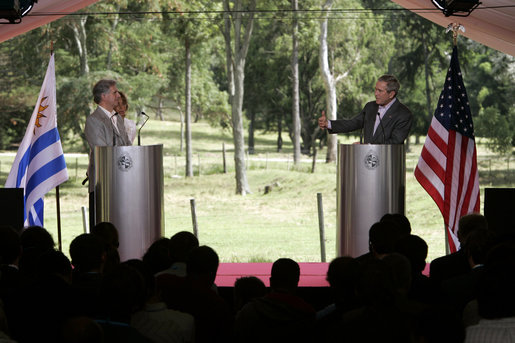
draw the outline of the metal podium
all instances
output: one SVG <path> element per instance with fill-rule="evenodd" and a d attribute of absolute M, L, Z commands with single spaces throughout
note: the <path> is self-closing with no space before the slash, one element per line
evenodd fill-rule
<path fill-rule="evenodd" d="M 141 259 L 149 246 L 157 239 L 164 235 L 164 208 L 163 179 L 163 145 L 154 145 L 150 146 L 135 146 L 95 147 L 95 179 L 96 223 L 103 222 L 112 222 L 118 230 L 120 243 L 119 250 L 121 261 L 125 261 L 133 258 Z"/>
<path fill-rule="evenodd" d="M 405 208 L 405 150 L 404 145 L 339 144 L 338 149 L 337 202 L 337 255 L 356 257 L 369 251 L 368 234 L 370 227 L 386 213 L 399 213 L 404 214 Z"/>

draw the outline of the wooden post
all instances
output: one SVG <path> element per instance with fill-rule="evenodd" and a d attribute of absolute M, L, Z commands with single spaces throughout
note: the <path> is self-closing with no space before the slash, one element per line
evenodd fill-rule
<path fill-rule="evenodd" d="M 314 173 L 315 171 L 316 166 L 317 150 L 315 145 L 313 148 L 313 153 L 312 168 L 311 172 Z"/>
<path fill-rule="evenodd" d="M 321 251 L 321 261 L 326 263 L 325 235 L 324 220 L 323 210 L 322 195 L 321 193 L 317 193 L 318 214 L 319 222 L 320 243 Z"/>
<path fill-rule="evenodd" d="M 77 180 L 78 174 L 78 158 L 76 158 L 75 165 L 75 180 Z"/>
<path fill-rule="evenodd" d="M 225 144 L 223 141 L 222 145 L 223 153 L 223 173 L 225 174 L 227 173 L 226 160 L 226 153 Z"/>
<path fill-rule="evenodd" d="M 81 207 L 81 208 L 83 223 L 83 229 L 84 233 L 89 233 L 88 216 L 87 208 L 84 206 Z"/>
<path fill-rule="evenodd" d="M 197 221 L 196 210 L 195 199 L 193 198 L 191 199 L 190 200 L 191 212 L 192 218 L 193 232 L 197 239 L 199 238 L 198 233 L 198 226 Z"/>

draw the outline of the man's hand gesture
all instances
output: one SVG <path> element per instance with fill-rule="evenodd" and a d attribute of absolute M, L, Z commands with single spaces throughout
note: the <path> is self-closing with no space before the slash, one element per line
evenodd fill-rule
<path fill-rule="evenodd" d="M 318 120 L 318 124 L 321 129 L 327 129 L 328 125 L 328 121 L 325 115 L 325 111 L 322 111 L 322 115 L 321 116 Z"/>

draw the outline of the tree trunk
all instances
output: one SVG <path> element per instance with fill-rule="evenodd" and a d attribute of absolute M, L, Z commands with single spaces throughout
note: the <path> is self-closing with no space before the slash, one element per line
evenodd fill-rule
<path fill-rule="evenodd" d="M 244 134 L 242 112 L 244 85 L 244 72 L 242 69 L 244 64 L 240 63 L 236 63 L 235 74 L 234 72 L 235 80 L 235 95 L 233 100 L 232 111 L 233 136 L 234 146 L 234 153 L 236 176 L 236 190 L 237 194 L 244 195 L 250 192 L 246 175 L 245 154 Z"/>
<path fill-rule="evenodd" d="M 254 134 L 255 120 L 255 112 L 252 110 L 250 110 L 250 122 L 248 132 L 248 150 L 249 154 L 254 154 L 255 152 Z"/>
<path fill-rule="evenodd" d="M 293 154 L 293 158 L 294 164 L 299 164 L 301 156 L 300 142 L 301 126 L 300 121 L 299 88 L 299 77 L 298 54 L 298 26 L 297 15 L 298 5 L 297 0 L 292 0 L 292 9 L 294 13 L 294 17 L 292 35 L 292 59 L 291 63 L 292 71 L 292 122 Z"/>
<path fill-rule="evenodd" d="M 180 120 L 180 150 L 181 154 L 183 152 L 184 140 L 184 117 L 182 109 L 180 106 L 177 106 L 178 112 L 179 110 Z"/>
<path fill-rule="evenodd" d="M 336 83 L 329 66 L 328 49 L 327 39 L 328 21 L 328 12 L 326 12 L 324 20 L 321 21 L 320 46 L 319 60 L 321 72 L 326 92 L 326 115 L 329 120 L 335 120 L 337 112 L 336 89 Z M 336 160 L 337 140 L 337 136 L 332 134 L 327 134 L 327 148 L 326 162 L 331 162 Z M 323 8 L 326 10 L 330 10 L 332 6 L 332 0 L 327 0 Z"/>
<path fill-rule="evenodd" d="M 159 121 L 164 121 L 163 112 L 163 97 L 159 96 L 158 99 L 158 106 L 156 110 L 156 118 L 158 118 L 161 120 Z"/>
<path fill-rule="evenodd" d="M 280 113 L 277 117 L 278 123 L 278 128 L 277 147 L 277 152 L 282 152 L 283 139 L 282 138 L 282 116 Z"/>
<path fill-rule="evenodd" d="M 250 1 L 250 4 L 245 9 L 245 15 L 249 16 L 243 20 L 244 8 L 241 0 L 234 1 L 234 9 L 230 10 L 228 0 L 223 0 L 224 12 L 224 31 L 223 33 L 226 44 L 227 70 L 229 79 L 229 96 L 231 104 L 231 113 L 233 133 L 236 186 L 236 193 L 242 195 L 250 193 L 246 174 L 243 121 L 242 109 L 244 90 L 244 76 L 245 61 L 252 32 L 255 5 L 255 0 Z M 235 39 L 231 40 L 231 23 Z"/>
<path fill-rule="evenodd" d="M 107 70 L 111 70 L 112 56 L 113 42 L 117 25 L 119 21 L 119 15 L 116 15 L 113 21 L 111 28 L 109 44 L 108 52 L 106 60 L 106 68 Z M 120 5 L 118 5 L 117 8 L 116 12 L 120 12 Z"/>
<path fill-rule="evenodd" d="M 80 59 L 80 75 L 85 76 L 89 74 L 89 69 L 87 49 L 87 35 L 85 27 L 88 17 L 87 15 L 81 15 L 78 20 L 71 21 L 70 24 L 77 47 Z"/>
<path fill-rule="evenodd" d="M 185 104 L 186 138 L 186 177 L 193 177 L 192 160 L 191 131 L 191 58 L 190 45 L 187 37 L 185 40 L 185 60 L 186 64 L 185 79 Z"/>
<path fill-rule="evenodd" d="M 430 73 L 429 68 L 430 70 L 429 61 L 429 55 L 427 43 L 423 35 L 422 37 L 422 41 L 424 53 L 424 67 L 425 73 L 426 95 L 427 109 L 428 117 L 427 115 L 428 121 L 427 119 L 428 126 L 431 121 L 432 117 L 432 102 L 431 95 L 430 82 L 429 77 L 430 79 Z"/>

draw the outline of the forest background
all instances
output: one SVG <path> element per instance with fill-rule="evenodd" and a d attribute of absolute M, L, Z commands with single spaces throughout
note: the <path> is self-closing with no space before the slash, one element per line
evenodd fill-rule
<path fill-rule="evenodd" d="M 377 77 L 385 73 L 395 74 L 401 82 L 400 98 L 415 114 L 408 147 L 415 162 L 441 89 L 452 49 L 452 38 L 444 29 L 392 3 L 374 0 L 320 1 L 233 1 L 111 0 L 101 1 L 78 12 L 0 44 L 0 104 L 0 149 L 15 151 L 22 138 L 39 92 L 49 58 L 51 41 L 56 55 L 58 125 L 65 153 L 85 153 L 88 148 L 82 132 L 86 118 L 94 109 L 91 93 L 92 85 L 101 78 L 113 78 L 129 98 L 131 119 L 139 120 L 141 111 L 152 114 L 152 142 L 165 144 L 165 152 L 176 168 L 169 175 L 169 182 L 184 175 L 185 188 L 207 188 L 216 193 L 215 179 L 208 185 L 195 176 L 194 166 L 200 163 L 200 151 L 222 150 L 218 147 L 202 148 L 206 141 L 227 141 L 227 151 L 234 155 L 231 184 L 236 181 L 235 193 L 248 198 L 230 196 L 233 202 L 244 202 L 257 195 L 265 185 L 284 185 L 297 179 L 301 188 L 314 179 L 299 176 L 299 172 L 310 175 L 301 162 L 324 148 L 326 166 L 319 167 L 331 179 L 335 173 L 334 155 L 336 139 L 317 129 L 316 120 L 323 110 L 337 118 L 351 117 L 360 111 L 364 103 L 373 99 L 373 88 Z M 458 41 L 459 56 L 479 144 L 487 161 L 488 183 L 495 186 L 513 186 L 513 177 L 508 163 L 515 143 L 514 58 L 462 37 Z M 259 260 L 282 254 L 266 246 L 277 237 L 267 236 L 254 252 L 245 255 L 245 243 L 241 252 L 226 252 L 224 260 Z M 275 153 L 277 159 L 287 164 L 288 174 L 272 177 L 268 165 Z M 440 215 L 434 207 L 426 221 L 440 228 Z M 443 229 L 439 228 L 438 242 L 433 257 L 443 253 Z M 86 192 L 78 185 L 77 176 L 68 185 L 70 193 Z M 262 174 L 256 174 L 249 164 L 250 156 L 261 163 Z M 289 192 L 282 198 L 283 217 L 288 216 L 287 198 L 298 195 Z M 309 242 L 292 242 L 291 254 L 299 244 L 318 245 L 316 234 Z M 330 210 L 334 210 L 334 186 L 328 184 Z M 316 253 L 300 253 L 298 260 L 317 260 Z M 340 136 L 343 141 L 354 142 L 359 132 Z M 84 155 L 77 155 L 76 165 L 75 172 L 84 164 Z M 213 245 L 219 244 L 231 236 L 225 231 Z M 0 171 L 2 185 L 8 171 L 4 166 Z M 224 180 L 224 190 L 229 185 L 225 174 L 218 177 Z M 317 191 L 309 198 L 300 201 L 312 203 Z M 292 234 L 285 232 L 282 241 L 287 242 Z M 219 169 L 212 168 L 206 173 L 215 175 Z M 214 213 L 226 212 L 226 208 L 217 208 Z M 80 234 L 80 225 L 70 232 Z M 334 247 L 334 233 L 329 238 Z M 181 170 L 177 173 L 177 157 Z M 175 230 L 167 228 L 167 236 Z M 270 197 L 263 202 L 273 202 Z"/>

